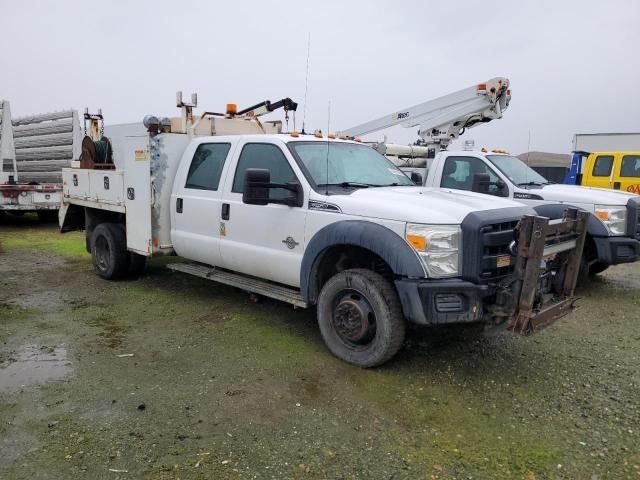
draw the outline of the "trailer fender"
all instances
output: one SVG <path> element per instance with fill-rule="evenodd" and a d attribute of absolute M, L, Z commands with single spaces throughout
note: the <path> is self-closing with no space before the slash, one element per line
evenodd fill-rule
<path fill-rule="evenodd" d="M 406 242 L 403 238 L 388 228 L 371 222 L 359 220 L 346 220 L 327 225 L 317 232 L 309 241 L 302 260 L 300 276 L 301 295 L 308 303 L 314 303 L 319 289 L 316 280 L 317 267 L 322 260 L 323 254 L 328 248 L 340 245 L 361 247 L 372 252 L 382 258 L 397 276 L 416 278 L 426 277 L 426 273 L 420 260 L 415 252 Z"/>

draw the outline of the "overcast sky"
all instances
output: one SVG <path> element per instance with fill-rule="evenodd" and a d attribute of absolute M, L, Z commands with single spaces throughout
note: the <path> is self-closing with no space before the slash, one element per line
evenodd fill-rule
<path fill-rule="evenodd" d="M 306 127 L 326 130 L 329 101 L 331 105 L 331 130 L 343 129 L 501 75 L 512 80 L 512 103 L 502 119 L 469 130 L 463 139 L 474 139 L 477 146 L 501 147 L 519 153 L 527 150 L 529 134 L 531 150 L 569 153 L 574 132 L 640 132 L 640 2 L 634 0 L 481 2 L 459 0 L 455 2 L 399 1 L 338 2 L 234 1 L 62 1 L 0 0 L 0 98 L 10 99 L 13 116 L 64 109 L 102 108 L 108 123 L 138 121 L 147 113 L 174 115 L 175 91 L 198 92 L 200 107 L 219 112 L 227 102 L 236 102 L 240 108 L 268 99 L 274 101 L 288 96 L 300 103 L 296 127 L 301 126 L 304 103 L 308 35 L 311 39 Z M 416 139 L 416 129 L 399 128 L 387 132 L 388 140 L 407 144 Z M 382 139 L 383 131 L 372 138 Z"/>

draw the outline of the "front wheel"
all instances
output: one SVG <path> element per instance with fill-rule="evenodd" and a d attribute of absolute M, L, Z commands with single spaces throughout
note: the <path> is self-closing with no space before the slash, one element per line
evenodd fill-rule
<path fill-rule="evenodd" d="M 364 269 L 349 269 L 335 275 L 326 282 L 321 291 L 318 299 L 317 314 L 320 330 L 325 343 L 334 355 L 347 362 L 365 368 L 379 366 L 393 357 L 401 347 L 405 336 L 405 322 L 398 297 L 393 284 L 374 272 Z"/>

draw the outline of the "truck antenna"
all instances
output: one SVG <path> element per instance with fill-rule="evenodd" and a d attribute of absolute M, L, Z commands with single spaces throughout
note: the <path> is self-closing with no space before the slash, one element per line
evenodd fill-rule
<path fill-rule="evenodd" d="M 329 137 L 330 131 L 331 106 L 331 102 L 329 99 L 328 103 L 328 107 L 327 130 L 327 144 L 326 167 L 326 174 L 325 195 L 328 196 L 329 194 L 329 155 L 330 141 Z"/>
<path fill-rule="evenodd" d="M 308 87 L 309 71 L 310 49 L 310 32 L 308 35 L 307 53 L 306 70 L 305 86 L 304 103 L 303 117 L 302 124 L 302 134 L 306 133 L 305 132 L 305 122 L 306 118 L 307 100 Z"/>

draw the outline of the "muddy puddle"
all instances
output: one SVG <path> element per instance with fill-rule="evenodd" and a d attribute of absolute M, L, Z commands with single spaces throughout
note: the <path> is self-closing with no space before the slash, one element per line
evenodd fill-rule
<path fill-rule="evenodd" d="M 6 361 L 0 364 L 0 393 L 11 392 L 23 388 L 65 378 L 72 372 L 72 366 L 67 357 L 66 349 L 61 346 L 55 347 L 32 345 L 26 345 L 16 352 Z"/>

